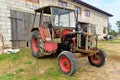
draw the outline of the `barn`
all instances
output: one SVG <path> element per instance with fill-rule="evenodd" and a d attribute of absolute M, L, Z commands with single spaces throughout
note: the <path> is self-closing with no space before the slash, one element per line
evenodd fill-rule
<path fill-rule="evenodd" d="M 32 24 L 33 20 L 34 12 L 35 9 L 49 5 L 53 5 L 65 7 L 73 9 L 80 14 L 78 16 L 79 26 L 83 26 L 88 28 L 86 29 L 91 33 L 96 33 L 100 35 L 99 38 L 100 39 L 102 39 L 104 35 L 108 34 L 108 27 L 109 17 L 112 17 L 113 15 L 107 12 L 97 8 L 91 5 L 80 0 L 0 0 L 0 30 L 2 37 L 3 35 L 4 47 L 9 48 L 9 47 L 16 48 L 29 47 L 30 35 L 31 35 L 30 31 Z"/>

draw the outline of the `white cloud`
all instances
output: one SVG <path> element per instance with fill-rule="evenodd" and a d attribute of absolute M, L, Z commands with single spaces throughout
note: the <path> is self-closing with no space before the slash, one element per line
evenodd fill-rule
<path fill-rule="evenodd" d="M 117 27 L 115 23 L 116 23 L 116 21 L 120 20 L 120 7 L 119 9 L 120 4 L 120 0 L 113 0 L 115 1 L 111 0 L 81 0 L 88 3 L 101 9 L 114 15 L 111 19 L 110 17 L 110 22 L 112 25 L 113 29 L 117 30 Z"/>

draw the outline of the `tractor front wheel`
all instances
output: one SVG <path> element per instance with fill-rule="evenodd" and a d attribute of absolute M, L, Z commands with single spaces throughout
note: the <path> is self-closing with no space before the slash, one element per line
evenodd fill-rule
<path fill-rule="evenodd" d="M 101 50 L 97 53 L 91 56 L 88 56 L 88 59 L 91 65 L 98 67 L 100 67 L 104 65 L 105 61 L 106 55 L 104 51 L 100 49 Z"/>
<path fill-rule="evenodd" d="M 58 67 L 60 70 L 61 71 L 65 74 L 69 75 L 73 75 L 77 70 L 78 66 L 77 61 L 72 53 L 68 51 L 64 51 L 60 53 L 58 57 Z"/>
<path fill-rule="evenodd" d="M 31 45 L 32 55 L 37 58 L 38 58 L 42 57 L 40 55 L 40 39 L 41 41 L 40 37 L 39 32 L 36 30 L 32 32 L 31 41 Z"/>

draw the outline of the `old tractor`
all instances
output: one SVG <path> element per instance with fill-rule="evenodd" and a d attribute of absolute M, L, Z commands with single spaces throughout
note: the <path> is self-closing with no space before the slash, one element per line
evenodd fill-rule
<path fill-rule="evenodd" d="M 35 11 L 35 15 L 31 32 L 32 32 L 31 41 L 31 45 L 32 55 L 37 58 L 40 58 L 44 56 L 53 54 L 58 53 L 58 56 L 57 61 L 59 70 L 68 75 L 72 75 L 77 71 L 78 67 L 77 60 L 75 60 L 79 57 L 84 57 L 84 56 L 88 57 L 88 60 L 92 66 L 101 67 L 105 62 L 105 52 L 97 47 L 98 37 L 98 35 L 94 34 L 89 34 L 89 32 L 85 31 L 81 31 L 78 26 L 78 23 L 77 16 L 74 10 L 67 8 L 60 7 L 56 6 L 45 6 L 47 7 L 40 8 L 36 10 Z M 38 26 L 35 26 L 36 23 L 38 23 Z M 37 22 L 36 20 L 37 17 Z M 39 16 L 39 20 L 38 18 Z"/>

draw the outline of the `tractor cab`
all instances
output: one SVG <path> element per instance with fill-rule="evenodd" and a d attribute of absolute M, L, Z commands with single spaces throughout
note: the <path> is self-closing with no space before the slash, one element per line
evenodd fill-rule
<path fill-rule="evenodd" d="M 74 10 L 66 8 L 55 6 L 48 6 L 35 10 L 35 17 L 33 25 L 32 31 L 36 29 L 39 29 L 34 26 L 36 18 L 36 16 L 39 12 L 40 13 L 40 17 L 39 26 L 42 31 L 47 37 L 43 38 L 42 37 L 43 41 L 47 40 L 45 41 L 50 41 L 58 43 L 61 43 L 62 38 L 64 38 L 64 37 L 68 32 L 72 32 L 72 31 L 75 27 L 76 23 L 76 19 Z M 43 35 L 42 32 L 41 35 Z"/>

